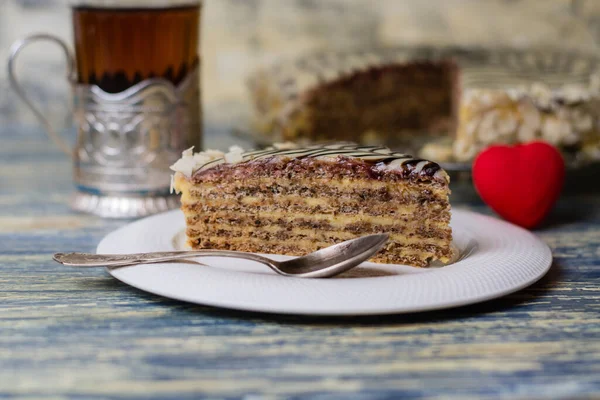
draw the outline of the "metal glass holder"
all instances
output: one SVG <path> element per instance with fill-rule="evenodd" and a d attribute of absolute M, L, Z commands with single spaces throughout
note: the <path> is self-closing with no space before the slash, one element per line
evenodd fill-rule
<path fill-rule="evenodd" d="M 76 81 L 73 56 L 63 41 L 51 35 L 33 35 L 17 42 L 12 46 L 8 64 L 9 78 L 12 86 L 21 99 L 29 106 L 57 146 L 73 159 L 73 177 L 76 189 L 70 203 L 74 210 L 110 218 L 136 218 L 179 207 L 179 200 L 170 194 L 170 167 L 180 156 L 182 151 L 192 146 L 200 147 L 202 141 L 199 76 L 199 65 L 188 74 L 178 86 L 162 78 L 146 79 L 119 93 L 107 93 L 96 85 L 81 84 Z M 16 57 L 26 45 L 39 40 L 52 41 L 61 47 L 67 59 L 67 77 L 72 87 L 74 116 L 77 126 L 77 139 L 74 149 L 58 135 L 46 118 L 32 103 L 16 79 L 14 68 Z"/>

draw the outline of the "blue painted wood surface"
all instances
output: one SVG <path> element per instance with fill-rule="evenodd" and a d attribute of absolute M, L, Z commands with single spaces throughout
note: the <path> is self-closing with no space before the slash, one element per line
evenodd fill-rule
<path fill-rule="evenodd" d="M 477 305 L 438 312 L 393 316 L 358 318 L 311 318 L 241 313 L 172 301 L 128 287 L 101 270 L 75 270 L 53 263 L 50 255 L 58 250 L 93 251 L 102 236 L 126 223 L 71 213 L 66 202 L 72 189 L 70 164 L 35 127 L 2 125 L 0 129 L 0 397 L 97 399 L 122 397 L 138 399 L 189 398 L 319 398 L 323 399 L 434 398 L 600 398 L 600 198 L 598 177 L 577 193 L 565 193 L 548 222 L 536 233 L 551 246 L 555 259 L 551 272 L 538 283 L 511 296 Z M 467 184 L 454 186 L 453 205 L 488 212 Z M 212 148 L 227 145 L 235 141 L 211 130 L 206 141 Z"/>

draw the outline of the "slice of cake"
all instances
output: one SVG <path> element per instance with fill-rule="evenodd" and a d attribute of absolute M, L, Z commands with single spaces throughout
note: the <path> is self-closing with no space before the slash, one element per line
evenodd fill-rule
<path fill-rule="evenodd" d="M 182 209 L 186 219 L 188 244 L 195 249 L 223 249 L 272 254 L 303 255 L 348 239 L 373 233 L 390 233 L 390 241 L 371 261 L 382 263 L 406 264 L 425 268 L 431 260 L 450 261 L 453 251 L 451 246 L 452 234 L 450 226 L 449 177 L 438 164 L 392 151 L 384 147 L 363 147 L 352 144 L 342 143 L 333 145 L 298 147 L 290 144 L 278 145 L 263 150 L 244 153 L 240 148 L 232 148 L 229 154 L 211 150 L 195 154 L 189 149 L 172 168 L 175 172 L 172 186 L 181 196 Z"/>
<path fill-rule="evenodd" d="M 547 141 L 561 149 L 569 162 L 600 161 L 600 86 L 597 79 L 600 68 L 600 58 L 596 55 L 544 50 L 521 51 L 508 49 L 485 50 L 475 49 L 417 47 L 372 49 L 361 51 L 314 53 L 258 70 L 249 77 L 248 83 L 256 114 L 256 128 L 268 141 L 290 140 L 308 143 L 336 140 L 347 140 L 366 145 L 385 145 L 393 149 L 410 149 L 423 157 L 441 161 L 470 162 L 482 149 L 491 144 L 510 144 L 538 140 Z"/>

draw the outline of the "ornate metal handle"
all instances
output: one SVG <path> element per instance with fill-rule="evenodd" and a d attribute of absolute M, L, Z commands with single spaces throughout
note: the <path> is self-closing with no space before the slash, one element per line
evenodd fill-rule
<path fill-rule="evenodd" d="M 73 149 L 63 138 L 58 135 L 49 122 L 40 111 L 27 96 L 23 88 L 19 83 L 15 74 L 15 62 L 18 55 L 27 45 L 36 41 L 50 41 L 59 45 L 62 49 L 67 59 L 67 79 L 71 82 L 74 78 L 75 65 L 73 57 L 67 45 L 60 38 L 46 34 L 36 34 L 17 41 L 11 47 L 8 62 L 8 75 L 10 83 L 12 87 L 18 95 L 32 111 L 44 127 L 52 141 L 64 152 L 71 157 L 73 156 Z"/>

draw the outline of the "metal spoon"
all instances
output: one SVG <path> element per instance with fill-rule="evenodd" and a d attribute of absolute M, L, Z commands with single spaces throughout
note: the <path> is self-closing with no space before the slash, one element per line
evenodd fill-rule
<path fill-rule="evenodd" d="M 223 250 L 204 250 L 159 252 L 118 255 L 79 253 L 55 253 L 52 259 L 64 265 L 76 267 L 118 267 L 139 264 L 154 263 L 196 257 L 230 257 L 251 260 L 264 264 L 280 275 L 307 278 L 324 278 L 334 276 L 349 270 L 370 258 L 379 251 L 389 238 L 389 234 L 374 234 L 343 242 L 291 260 L 280 262 L 256 254 L 243 252 Z"/>

